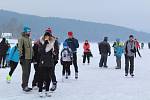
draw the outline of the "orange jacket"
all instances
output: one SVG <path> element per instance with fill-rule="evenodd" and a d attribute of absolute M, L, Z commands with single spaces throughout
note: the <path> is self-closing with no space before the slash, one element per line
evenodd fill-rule
<path fill-rule="evenodd" d="M 85 53 L 88 52 L 90 52 L 90 44 L 88 43 L 84 43 L 83 48 Z"/>

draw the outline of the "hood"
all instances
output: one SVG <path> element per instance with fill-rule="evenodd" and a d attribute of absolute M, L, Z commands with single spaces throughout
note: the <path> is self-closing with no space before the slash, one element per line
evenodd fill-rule
<path fill-rule="evenodd" d="M 52 38 L 47 45 L 45 49 L 46 52 L 49 52 L 52 48 L 54 51 L 53 47 L 54 49 L 54 44 L 56 39 L 57 38 L 53 37 Z M 45 36 L 41 36 L 40 39 L 41 44 L 43 45 L 44 43 L 44 38 L 43 37 Z"/>

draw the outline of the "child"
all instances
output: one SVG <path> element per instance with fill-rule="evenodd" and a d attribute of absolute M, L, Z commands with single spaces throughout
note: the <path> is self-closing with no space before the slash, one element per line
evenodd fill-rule
<path fill-rule="evenodd" d="M 68 75 L 69 77 L 71 73 L 70 70 L 70 65 L 72 65 L 72 59 L 73 57 L 71 49 L 69 48 L 67 42 L 64 42 L 63 45 L 63 50 L 61 52 L 61 63 L 63 66 L 62 75 L 64 79 L 65 73 L 66 75 L 66 79 L 68 79 Z"/>
<path fill-rule="evenodd" d="M 19 61 L 19 55 L 18 44 L 15 44 L 17 45 L 12 48 L 8 57 L 8 59 L 10 63 L 9 66 L 10 64 L 10 71 L 7 77 L 6 78 L 7 82 L 10 83 L 11 79 L 11 77 L 17 66 Z"/>
<path fill-rule="evenodd" d="M 114 56 L 116 56 L 116 60 L 117 66 L 115 69 L 121 69 L 121 57 L 123 53 L 123 49 L 124 49 L 123 43 L 120 42 L 120 39 L 116 39 L 116 44 L 114 46 Z"/>

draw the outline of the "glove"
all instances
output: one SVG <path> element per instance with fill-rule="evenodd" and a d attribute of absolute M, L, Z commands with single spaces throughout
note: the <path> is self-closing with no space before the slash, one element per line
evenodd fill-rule
<path fill-rule="evenodd" d="M 45 43 L 45 45 L 49 43 L 48 40 L 45 40 L 44 45 Z"/>
<path fill-rule="evenodd" d="M 133 53 L 137 52 L 133 49 L 129 50 Z"/>
<path fill-rule="evenodd" d="M 20 59 L 20 63 L 22 66 L 23 62 L 23 59 Z"/>
<path fill-rule="evenodd" d="M 54 61 L 54 65 L 56 65 L 58 62 L 59 61 Z"/>

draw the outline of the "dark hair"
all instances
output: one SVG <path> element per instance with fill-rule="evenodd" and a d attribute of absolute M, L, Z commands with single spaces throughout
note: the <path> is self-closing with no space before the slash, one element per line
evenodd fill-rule
<path fill-rule="evenodd" d="M 18 47 L 18 43 L 16 43 L 17 48 Z"/>
<path fill-rule="evenodd" d="M 133 37 L 132 38 L 135 36 L 131 35 L 130 34 L 129 38 Z"/>
<path fill-rule="evenodd" d="M 6 38 L 2 38 L 2 42 L 6 42 Z"/>
<path fill-rule="evenodd" d="M 52 34 L 49 32 L 45 32 L 44 37 L 47 36 L 52 37 Z"/>

